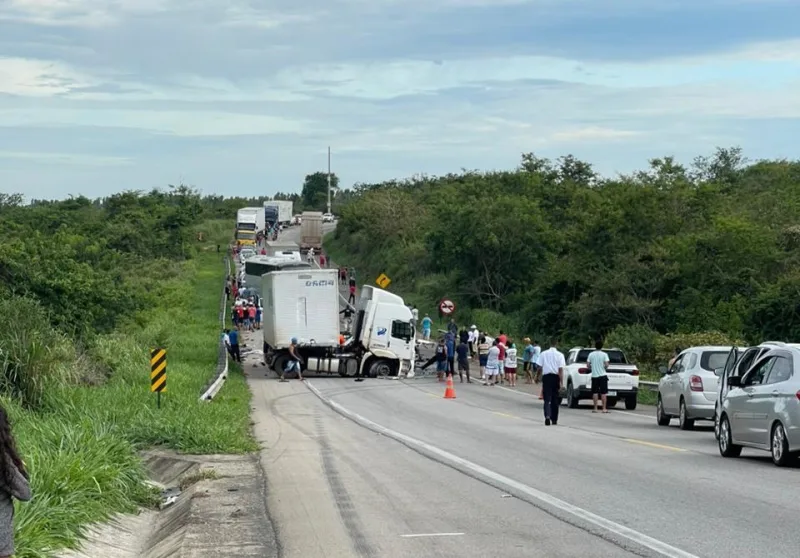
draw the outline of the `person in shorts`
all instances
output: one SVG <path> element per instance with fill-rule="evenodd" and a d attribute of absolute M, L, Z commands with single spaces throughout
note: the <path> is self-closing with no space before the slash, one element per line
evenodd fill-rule
<path fill-rule="evenodd" d="M 485 380 L 486 376 L 486 366 L 488 358 L 488 353 L 490 347 L 486 340 L 485 335 L 480 335 L 478 340 L 478 344 L 477 351 L 478 351 L 479 363 L 481 374 L 481 380 Z"/>
<path fill-rule="evenodd" d="M 500 358 L 500 349 L 498 346 L 498 342 L 495 338 L 493 345 L 489 350 L 487 356 L 487 360 L 485 369 L 486 379 L 483 385 L 489 385 L 493 386 L 497 384 L 503 362 Z"/>
<path fill-rule="evenodd" d="M 608 376 L 606 370 L 610 360 L 608 354 L 602 351 L 603 344 L 601 340 L 598 340 L 595 345 L 595 350 L 588 355 L 587 362 L 591 370 L 591 379 L 594 408 L 592 412 L 596 414 L 598 405 L 598 398 L 602 398 L 602 412 L 607 413 Z"/>

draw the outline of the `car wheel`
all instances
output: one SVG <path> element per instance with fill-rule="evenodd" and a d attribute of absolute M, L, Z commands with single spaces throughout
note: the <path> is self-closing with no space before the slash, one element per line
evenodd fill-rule
<path fill-rule="evenodd" d="M 719 450 L 722 457 L 739 457 L 742 450 L 742 446 L 736 445 L 732 442 L 732 438 L 730 426 L 727 416 L 723 416 L 720 420 L 720 434 L 718 442 Z"/>
<path fill-rule="evenodd" d="M 714 428 L 714 434 L 716 439 L 719 440 L 719 419 L 718 406 L 715 406 Z"/>
<path fill-rule="evenodd" d="M 627 397 L 625 400 L 625 404 L 626 410 L 627 410 L 631 411 L 637 409 L 638 399 L 636 395 L 633 396 Z"/>
<path fill-rule="evenodd" d="M 692 430 L 694 426 L 694 420 L 688 417 L 688 412 L 686 408 L 685 402 L 682 397 L 680 401 L 679 414 L 679 426 L 681 430 Z"/>
<path fill-rule="evenodd" d="M 772 430 L 771 441 L 771 453 L 773 462 L 776 466 L 783 467 L 787 465 L 791 461 L 793 456 L 790 454 L 789 449 L 788 442 L 785 430 L 781 423 L 776 423 Z"/>
<path fill-rule="evenodd" d="M 570 380 L 567 387 L 567 395 L 566 393 L 567 404 L 569 408 L 577 408 L 579 404 L 579 400 L 576 393 Z"/>
<path fill-rule="evenodd" d="M 665 414 L 662 399 L 659 394 L 657 402 L 656 411 L 657 424 L 660 426 L 669 426 L 671 420 L 670 416 Z"/>

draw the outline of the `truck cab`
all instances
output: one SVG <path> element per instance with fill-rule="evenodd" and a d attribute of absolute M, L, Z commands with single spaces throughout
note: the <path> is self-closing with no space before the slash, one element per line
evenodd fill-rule
<path fill-rule="evenodd" d="M 411 311 L 405 304 L 402 298 L 390 292 L 368 285 L 364 285 L 357 306 L 357 317 L 354 337 L 366 352 L 362 362 L 362 373 L 370 376 L 407 374 L 412 368 L 415 355 L 415 333 Z"/>

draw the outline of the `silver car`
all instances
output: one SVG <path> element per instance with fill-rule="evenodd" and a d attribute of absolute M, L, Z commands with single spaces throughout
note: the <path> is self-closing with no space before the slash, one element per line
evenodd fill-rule
<path fill-rule="evenodd" d="M 677 416 L 681 430 L 692 430 L 695 420 L 714 420 L 719 378 L 715 373 L 716 369 L 723 367 L 732 348 L 724 346 L 703 346 L 690 348 L 681 352 L 669 369 L 663 371 L 663 376 L 659 383 L 656 413 L 657 423 L 662 426 L 668 426 L 672 418 Z"/>
<path fill-rule="evenodd" d="M 758 359 L 743 376 L 732 376 L 727 379 L 728 390 L 722 401 L 719 413 L 719 433 L 718 442 L 720 454 L 724 457 L 739 457 L 744 446 L 771 452 L 773 462 L 778 466 L 786 466 L 800 454 L 800 350 L 796 346 L 784 345 L 770 349 Z"/>

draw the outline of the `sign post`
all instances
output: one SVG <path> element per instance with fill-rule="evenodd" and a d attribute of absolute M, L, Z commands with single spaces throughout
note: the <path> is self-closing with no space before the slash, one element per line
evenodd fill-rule
<path fill-rule="evenodd" d="M 151 374 L 150 372 L 151 392 L 157 392 L 157 408 L 160 409 L 161 393 L 166 391 L 167 373 L 166 349 L 160 348 L 150 350 L 150 354 Z"/>
<path fill-rule="evenodd" d="M 382 273 L 376 280 L 376 284 L 380 287 L 384 289 L 386 289 L 391 282 L 391 280 L 386 274 Z"/>
<path fill-rule="evenodd" d="M 445 298 L 440 301 L 439 305 L 439 309 L 441 313 L 448 316 L 454 313 L 456 308 L 454 302 L 449 299 Z"/>

